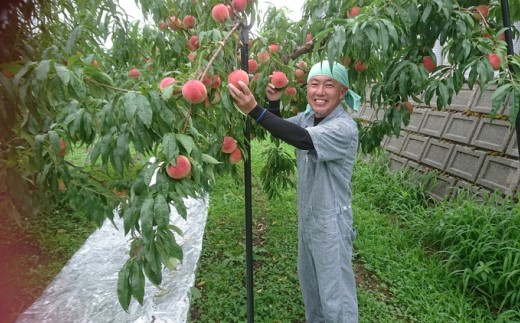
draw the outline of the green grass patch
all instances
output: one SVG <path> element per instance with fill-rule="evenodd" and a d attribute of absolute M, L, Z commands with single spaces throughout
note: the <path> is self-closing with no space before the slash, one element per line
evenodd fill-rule
<path fill-rule="evenodd" d="M 515 309 L 508 312 L 490 304 L 491 300 L 472 290 L 448 267 L 439 244 L 426 239 L 425 229 L 432 230 L 425 223 L 430 212 L 445 210 L 449 203 L 435 204 L 424 192 L 424 182 L 413 181 L 413 176 L 403 172 L 388 172 L 387 161 L 383 155 L 372 158 L 368 163 L 359 158 L 354 171 L 353 184 L 354 191 L 353 202 L 357 239 L 354 246 L 360 317 L 361 322 L 385 321 L 410 322 L 485 322 L 515 319 Z M 297 239 L 296 190 L 289 188 L 282 193 L 281 199 L 269 200 L 262 189 L 259 177 L 265 158 L 261 144 L 252 142 L 253 179 L 254 255 L 255 263 L 254 282 L 255 320 L 259 322 L 304 322 L 304 312 L 296 271 Z M 209 215 L 197 275 L 196 288 L 200 291 L 192 301 L 191 320 L 203 322 L 233 322 L 244 321 L 246 317 L 244 192 L 242 182 L 225 175 L 219 177 L 210 197 Z"/>

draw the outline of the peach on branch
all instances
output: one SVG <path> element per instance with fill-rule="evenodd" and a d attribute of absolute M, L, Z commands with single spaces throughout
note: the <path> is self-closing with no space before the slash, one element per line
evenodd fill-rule
<path fill-rule="evenodd" d="M 411 102 L 407 101 L 404 101 L 402 102 L 408 110 L 411 115 L 413 112 L 413 106 Z M 398 103 L 397 108 L 396 106 L 397 110 L 401 110 L 401 103 Z"/>
<path fill-rule="evenodd" d="M 221 147 L 221 151 L 224 153 L 232 153 L 237 147 L 237 143 L 235 139 L 233 137 L 229 136 L 225 136 L 223 139 L 223 141 Z"/>
<path fill-rule="evenodd" d="M 263 51 L 259 53 L 258 52 L 257 59 L 258 57 L 258 62 L 262 64 L 268 63 L 270 59 L 270 55 L 268 51 Z"/>
<path fill-rule="evenodd" d="M 247 6 L 247 0 L 232 0 L 232 6 L 234 10 L 238 12 L 242 12 L 246 10 Z"/>
<path fill-rule="evenodd" d="M 295 76 L 298 83 L 304 83 L 306 79 L 306 73 L 303 69 L 297 68 L 295 71 Z"/>
<path fill-rule="evenodd" d="M 306 35 L 305 42 L 307 43 L 312 41 L 312 37 L 313 37 L 311 33 L 309 33 Z"/>
<path fill-rule="evenodd" d="M 362 72 L 364 71 L 366 67 L 362 60 L 357 60 L 354 66 L 354 69 L 358 72 Z"/>
<path fill-rule="evenodd" d="M 128 76 L 132 78 L 138 78 L 141 74 L 140 72 L 137 68 L 133 68 L 128 71 Z"/>
<path fill-rule="evenodd" d="M 182 155 L 178 155 L 177 160 L 175 165 L 171 164 L 168 165 L 166 169 L 167 175 L 174 179 L 181 179 L 186 177 L 190 174 L 191 168 L 191 163 L 188 158 Z"/>
<path fill-rule="evenodd" d="M 485 19 L 488 17 L 489 13 L 489 7 L 486 5 L 481 4 L 476 6 L 474 12 L 473 11 L 473 16 L 476 20 L 480 20 Z"/>
<path fill-rule="evenodd" d="M 280 47 L 279 46 L 278 44 L 272 44 L 268 46 L 269 51 L 272 52 L 279 52 Z"/>
<path fill-rule="evenodd" d="M 356 5 L 357 6 L 353 6 L 350 10 L 347 11 L 347 17 L 354 17 L 359 15 L 360 11 L 360 7 Z"/>
<path fill-rule="evenodd" d="M 277 88 L 283 88 L 287 85 L 289 81 L 285 73 L 280 71 L 274 71 L 271 75 L 271 83 Z"/>
<path fill-rule="evenodd" d="M 295 87 L 291 86 L 290 86 L 286 88 L 285 93 L 287 95 L 292 98 L 295 98 L 297 93 L 297 91 Z"/>
<path fill-rule="evenodd" d="M 174 16 L 173 16 L 169 18 L 168 24 L 169 28 L 175 31 L 180 29 L 182 25 L 182 21 L 181 19 Z"/>
<path fill-rule="evenodd" d="M 192 35 L 189 39 L 187 43 L 187 47 L 190 51 L 194 51 L 198 49 L 199 48 L 199 44 L 198 41 L 199 37 L 196 35 Z"/>
<path fill-rule="evenodd" d="M 499 55 L 495 53 L 491 53 L 488 55 L 488 59 L 491 65 L 494 70 L 499 70 L 501 66 L 501 60 Z"/>
<path fill-rule="evenodd" d="M 249 85 L 249 76 L 244 70 L 238 69 L 233 71 L 228 75 L 228 83 L 233 85 L 239 89 L 241 89 L 240 84 L 239 86 L 238 81 L 242 81 L 243 82 L 247 85 Z"/>
<path fill-rule="evenodd" d="M 60 157 L 64 157 L 66 155 L 67 149 L 67 143 L 63 138 L 59 140 L 59 147 L 60 145 L 59 155 Z"/>
<path fill-rule="evenodd" d="M 229 12 L 225 5 L 223 4 L 216 4 L 212 9 L 212 10 L 211 14 L 214 20 L 220 23 L 224 23 L 229 17 Z"/>
<path fill-rule="evenodd" d="M 201 103 L 206 99 L 207 95 L 207 90 L 205 86 L 201 81 L 197 80 L 188 80 L 182 87 L 182 95 L 188 102 L 193 103 Z"/>
<path fill-rule="evenodd" d="M 232 17 L 234 13 L 234 11 L 232 7 L 230 6 L 232 5 L 226 5 L 227 11 L 228 9 L 229 17 Z"/>
<path fill-rule="evenodd" d="M 431 56 L 428 55 L 423 57 L 422 63 L 426 70 L 431 73 L 432 72 L 433 72 L 436 67 L 436 65 Z"/>
<path fill-rule="evenodd" d="M 160 82 L 160 83 L 159 87 L 161 91 L 164 91 L 169 85 L 174 84 L 176 80 L 172 77 L 164 77 Z"/>
<path fill-rule="evenodd" d="M 237 147 L 235 150 L 230 153 L 229 157 L 229 161 L 233 164 L 235 164 L 241 161 L 242 159 L 242 155 L 241 150 Z"/>
<path fill-rule="evenodd" d="M 188 15 L 184 17 L 182 21 L 183 25 L 188 29 L 191 29 L 195 27 L 196 23 L 196 19 L 195 17 L 191 15 Z"/>
<path fill-rule="evenodd" d="M 219 75 L 213 75 L 211 78 L 210 87 L 214 89 L 218 88 L 221 84 L 221 79 Z"/>
<path fill-rule="evenodd" d="M 166 27 L 166 23 L 164 21 L 160 21 L 158 26 L 159 28 L 159 30 L 163 31 Z"/>
<path fill-rule="evenodd" d="M 188 58 L 192 63 L 195 59 L 195 53 L 191 52 L 188 54 Z"/>
<path fill-rule="evenodd" d="M 248 69 L 249 73 L 254 73 L 256 72 L 258 68 L 258 64 L 256 60 L 254 59 L 249 59 L 248 62 Z"/>

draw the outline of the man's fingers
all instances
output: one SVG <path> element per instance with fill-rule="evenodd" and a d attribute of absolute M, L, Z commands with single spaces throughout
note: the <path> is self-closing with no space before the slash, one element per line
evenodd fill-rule
<path fill-rule="evenodd" d="M 245 95 L 246 93 L 246 95 L 250 93 L 248 86 L 242 81 L 240 80 L 239 79 L 238 84 L 241 88 L 242 92 L 244 92 Z"/>

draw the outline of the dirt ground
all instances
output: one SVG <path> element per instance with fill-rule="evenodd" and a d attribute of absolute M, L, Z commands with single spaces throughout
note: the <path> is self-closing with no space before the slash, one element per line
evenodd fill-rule
<path fill-rule="evenodd" d="M 42 251 L 35 238 L 28 235 L 15 223 L 7 215 L 0 215 L 0 226 L 2 229 L 2 236 L 0 242 L 0 323 L 7 323 L 14 322 L 19 315 L 38 298 L 52 278 L 44 277 L 37 274 L 35 269 L 41 268 L 46 265 L 45 255 Z"/>

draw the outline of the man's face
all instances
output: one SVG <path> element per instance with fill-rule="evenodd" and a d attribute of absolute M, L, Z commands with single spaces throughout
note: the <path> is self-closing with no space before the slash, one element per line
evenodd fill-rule
<path fill-rule="evenodd" d="M 344 97 L 348 89 L 333 78 L 326 76 L 313 76 L 307 84 L 307 101 L 310 105 L 315 113 L 315 118 L 323 118 L 329 115 L 336 107 Z"/>

